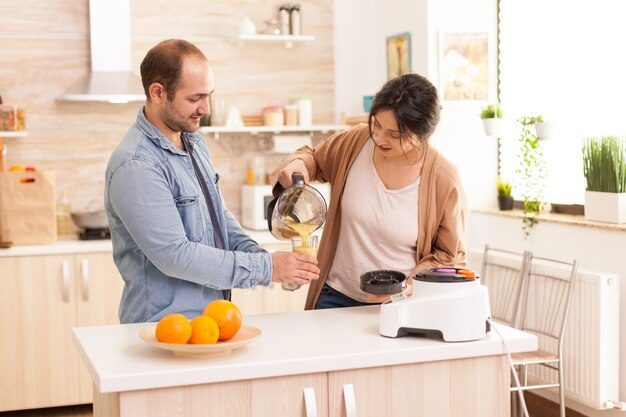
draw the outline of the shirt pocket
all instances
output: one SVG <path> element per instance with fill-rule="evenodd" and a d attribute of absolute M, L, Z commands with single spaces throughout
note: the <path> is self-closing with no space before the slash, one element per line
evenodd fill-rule
<path fill-rule="evenodd" d="M 175 199 L 175 203 L 182 221 L 186 235 L 190 241 L 197 242 L 201 241 L 205 233 L 205 223 L 203 219 L 202 208 L 198 194 L 190 196 L 181 196 Z"/>

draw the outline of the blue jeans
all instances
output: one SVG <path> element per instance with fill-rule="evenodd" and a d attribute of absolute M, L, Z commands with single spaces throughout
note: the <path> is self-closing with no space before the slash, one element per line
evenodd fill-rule
<path fill-rule="evenodd" d="M 341 308 L 346 307 L 351 307 L 373 305 L 380 303 L 368 303 L 357 301 L 334 289 L 327 284 L 324 284 L 317 302 L 315 308 L 316 309 Z"/>

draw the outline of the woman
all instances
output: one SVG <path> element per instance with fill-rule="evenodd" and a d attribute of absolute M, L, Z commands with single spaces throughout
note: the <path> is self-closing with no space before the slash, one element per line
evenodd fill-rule
<path fill-rule="evenodd" d="M 416 74 L 407 74 L 388 81 L 374 98 L 367 125 L 362 124 L 328 138 L 312 149 L 305 146 L 284 160 L 276 171 L 278 182 L 275 192 L 291 185 L 293 172 L 303 172 L 306 181 L 330 182 L 332 191 L 329 211 L 318 253 L 318 260 L 321 271 L 319 279 L 311 283 L 306 302 L 306 309 L 358 306 L 385 301 L 388 297 L 369 294 L 360 290 L 360 274 L 379 269 L 399 270 L 412 277 L 418 270 L 442 266 L 464 266 L 466 260 L 465 233 L 466 200 L 456 168 L 428 143 L 440 119 L 440 106 L 436 88 L 425 78 Z"/>

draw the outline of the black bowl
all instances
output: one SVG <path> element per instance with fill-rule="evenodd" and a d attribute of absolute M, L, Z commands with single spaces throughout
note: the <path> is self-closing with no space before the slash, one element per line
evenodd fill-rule
<path fill-rule="evenodd" d="M 362 274 L 360 278 L 360 288 L 365 292 L 378 295 L 388 295 L 400 293 L 406 289 L 406 275 L 400 271 L 388 270 L 374 270 Z"/>

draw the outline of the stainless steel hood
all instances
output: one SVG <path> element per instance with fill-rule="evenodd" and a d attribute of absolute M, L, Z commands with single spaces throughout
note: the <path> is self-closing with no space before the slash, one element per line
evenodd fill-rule
<path fill-rule="evenodd" d="M 128 0 L 89 0 L 91 56 L 91 72 L 71 86 L 58 100 L 65 101 L 123 103 L 134 101 L 142 101 L 146 99 L 139 76 L 131 71 L 130 22 L 130 8 Z"/>

